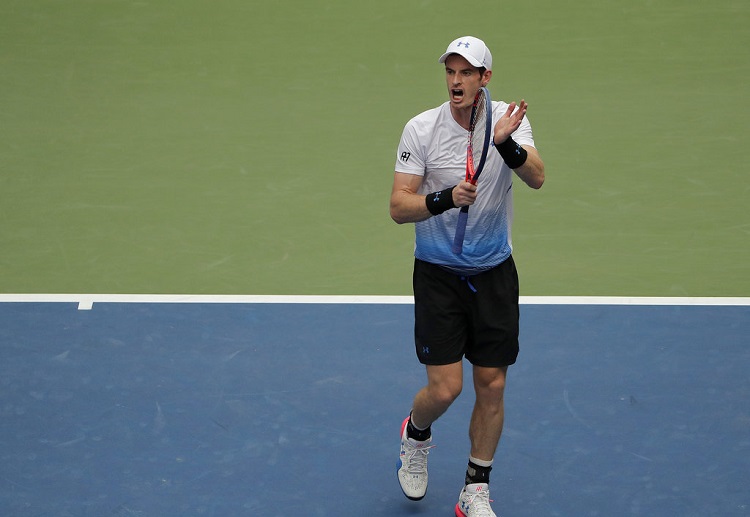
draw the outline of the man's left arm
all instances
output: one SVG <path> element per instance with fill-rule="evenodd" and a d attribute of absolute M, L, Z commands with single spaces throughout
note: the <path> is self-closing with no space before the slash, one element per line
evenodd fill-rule
<path fill-rule="evenodd" d="M 520 146 L 527 152 L 527 159 L 520 167 L 513 169 L 519 178 L 531 188 L 538 189 L 542 187 L 545 179 L 545 169 L 544 164 L 538 152 L 534 147 L 527 145 Z"/>
<path fill-rule="evenodd" d="M 505 113 L 495 125 L 493 135 L 493 142 L 505 161 L 524 182 L 533 189 L 540 189 L 545 179 L 545 171 L 544 164 L 536 148 L 530 145 L 519 145 L 510 136 L 520 127 L 529 105 L 523 100 L 516 106 L 515 102 L 510 104 Z"/>

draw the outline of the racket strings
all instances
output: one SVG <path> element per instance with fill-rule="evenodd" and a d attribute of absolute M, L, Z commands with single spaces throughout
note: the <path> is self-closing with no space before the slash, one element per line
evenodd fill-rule
<path fill-rule="evenodd" d="M 492 128 L 492 112 L 490 95 L 487 89 L 482 87 L 475 98 L 470 120 L 467 149 L 466 176 L 467 181 L 475 184 L 484 167 L 490 145 Z M 459 212 L 452 249 L 453 253 L 460 255 L 463 251 L 463 244 L 467 226 L 469 207 L 464 205 Z"/>
<path fill-rule="evenodd" d="M 487 116 L 486 109 L 486 103 L 484 90 L 480 90 L 475 103 L 475 107 L 472 112 L 472 117 L 470 123 L 470 129 L 469 150 L 474 167 L 480 162 L 487 129 L 485 122 Z"/>

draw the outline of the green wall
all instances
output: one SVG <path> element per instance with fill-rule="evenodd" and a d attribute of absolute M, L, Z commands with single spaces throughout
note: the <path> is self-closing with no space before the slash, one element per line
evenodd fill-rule
<path fill-rule="evenodd" d="M 525 295 L 742 296 L 750 295 L 750 193 L 744 149 L 749 130 L 750 3 L 726 0 L 703 4 L 670 0 L 602 1 L 474 2 L 475 10 L 444 0 L 410 2 L 284 1 L 256 3 L 244 0 L 126 1 L 7 0 L 0 5 L 0 147 L 0 293 L 410 294 L 413 226 L 396 226 L 387 214 L 397 141 L 406 120 L 447 99 L 439 56 L 452 38 L 471 33 L 486 40 L 494 54 L 493 99 L 527 100 L 537 143 L 547 167 L 547 184 L 538 192 L 516 184 L 515 254 Z"/>

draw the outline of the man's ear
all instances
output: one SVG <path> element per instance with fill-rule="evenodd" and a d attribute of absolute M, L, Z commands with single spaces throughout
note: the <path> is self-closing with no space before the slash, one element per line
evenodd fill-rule
<path fill-rule="evenodd" d="M 491 78 L 492 74 L 492 70 L 485 70 L 485 71 L 482 78 L 482 86 L 486 86 L 489 82 Z"/>

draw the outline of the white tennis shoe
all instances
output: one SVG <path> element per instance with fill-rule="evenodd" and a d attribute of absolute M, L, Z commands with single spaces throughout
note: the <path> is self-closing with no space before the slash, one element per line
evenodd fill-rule
<path fill-rule="evenodd" d="M 485 483 L 477 483 L 464 486 L 459 496 L 459 500 L 455 508 L 455 513 L 456 517 L 497 517 L 490 506 L 489 491 L 489 486 Z"/>
<path fill-rule="evenodd" d="M 428 484 L 427 457 L 431 448 L 431 438 L 425 441 L 420 441 L 408 438 L 406 428 L 409 420 L 408 416 L 402 425 L 401 432 L 401 442 L 399 467 L 397 472 L 400 485 L 403 492 L 406 497 L 412 500 L 420 500 L 425 496 Z"/>

